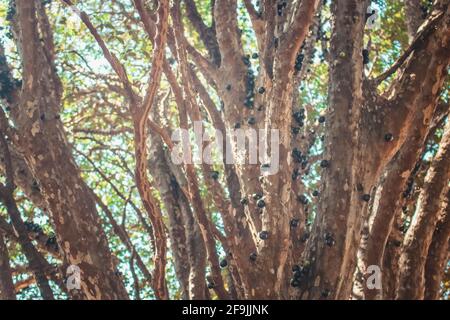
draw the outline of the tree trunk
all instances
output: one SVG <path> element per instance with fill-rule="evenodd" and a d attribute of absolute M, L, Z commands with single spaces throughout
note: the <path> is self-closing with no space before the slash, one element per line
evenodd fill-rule
<path fill-rule="evenodd" d="M 425 280 L 424 275 L 427 254 L 432 241 L 433 233 L 440 216 L 442 208 L 442 203 L 450 176 L 450 123 L 448 123 L 445 128 L 438 152 L 433 161 L 425 179 L 425 184 L 418 200 L 418 207 L 405 237 L 404 244 L 404 249 L 399 262 L 400 266 L 400 274 L 399 287 L 397 293 L 397 298 L 402 299 L 424 299 Z"/>
<path fill-rule="evenodd" d="M 41 191 L 53 221 L 58 240 L 66 265 L 77 265 L 81 270 L 81 292 L 72 294 L 74 298 L 102 299 L 126 299 L 128 296 L 120 278 L 116 273 L 108 246 L 107 240 L 100 223 L 94 202 L 85 183 L 80 176 L 78 168 L 73 159 L 59 116 L 61 94 L 58 80 L 43 43 L 39 39 L 38 30 L 44 30 L 45 26 L 38 23 L 35 1 L 17 0 L 17 21 L 23 65 L 23 87 L 15 121 L 19 135 L 12 138 L 17 148 L 24 157 L 37 182 L 34 187 Z"/>
<path fill-rule="evenodd" d="M 435 228 L 430 246 L 428 251 L 428 255 L 425 267 L 425 299 L 430 300 L 438 300 L 440 296 L 441 284 L 445 267 L 449 257 L 450 223 L 450 192 L 448 191 L 446 196 L 446 200 L 443 205 L 442 215 Z"/>
<path fill-rule="evenodd" d="M 4 235 L 0 233 L 0 300 L 16 300 L 15 288 L 14 286 L 10 264 L 8 250 L 5 241 Z"/>

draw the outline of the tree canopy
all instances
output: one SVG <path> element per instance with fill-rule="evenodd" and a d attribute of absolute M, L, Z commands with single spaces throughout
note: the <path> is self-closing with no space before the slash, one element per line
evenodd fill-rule
<path fill-rule="evenodd" d="M 1 0 L 0 5 L 0 174 L 0 299 L 448 299 L 450 287 L 448 251 L 450 232 L 450 131 L 449 114 L 450 10 L 448 0 L 306 1 L 254 0 Z M 258 161 L 251 164 L 252 137 L 245 136 L 243 162 L 237 161 L 242 150 L 235 140 L 202 141 L 197 134 L 214 136 L 217 130 L 225 136 L 233 131 L 256 133 Z M 173 157 L 182 143 L 176 137 L 181 128 L 189 134 L 180 156 L 198 161 L 176 162 Z M 264 141 L 272 158 L 264 160 Z M 211 151 L 211 162 L 205 161 L 204 150 Z M 277 157 L 275 171 L 270 172 L 274 153 Z M 80 284 L 74 289 L 67 284 Z"/>

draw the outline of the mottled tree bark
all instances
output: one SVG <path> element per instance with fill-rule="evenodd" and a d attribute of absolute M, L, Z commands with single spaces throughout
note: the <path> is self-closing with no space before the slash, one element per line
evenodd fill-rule
<path fill-rule="evenodd" d="M 230 194 L 230 199 L 228 204 L 220 204 L 220 199 L 218 202 L 223 211 L 221 212 L 228 241 L 228 251 L 227 259 L 229 263 L 235 287 L 239 298 L 245 298 L 245 292 L 249 292 L 252 283 L 256 281 L 251 271 L 253 267 L 252 261 L 249 258 L 251 254 L 256 252 L 255 244 L 249 227 L 246 220 L 245 211 L 245 207 L 241 200 L 240 182 L 233 164 L 227 163 L 226 154 L 224 151 L 223 156 L 223 161 L 226 185 Z M 226 134 L 226 128 L 220 114 L 211 98 L 202 84 L 194 72 L 190 72 L 195 92 L 198 93 L 206 110 L 210 120 L 216 130 Z M 222 148 L 226 151 L 226 142 L 224 141 Z M 215 197 L 219 196 L 216 191 Z M 223 193 L 221 197 L 226 197 Z"/>
<path fill-rule="evenodd" d="M 0 300 L 16 300 L 15 288 L 14 286 L 10 264 L 8 250 L 5 241 L 4 235 L 0 231 Z"/>
<path fill-rule="evenodd" d="M 22 248 L 23 252 L 29 263 L 30 269 L 32 270 L 42 297 L 44 299 L 53 300 L 53 293 L 49 285 L 46 275 L 46 269 L 49 265 L 45 259 L 37 250 L 31 241 L 28 236 L 28 232 L 22 219 L 14 197 L 14 191 L 16 187 L 14 183 L 14 172 L 8 145 L 4 135 L 4 131 L 0 129 L 0 148 L 4 159 L 6 183 L 4 184 L 0 184 L 0 200 L 4 205 L 10 218 L 15 231 L 17 232 L 19 242 Z"/>
<path fill-rule="evenodd" d="M 449 257 L 450 224 L 450 191 L 447 191 L 446 198 L 442 206 L 442 214 L 438 222 L 434 231 L 432 241 L 430 245 L 424 273 L 425 275 L 425 294 L 424 298 L 428 300 L 436 300 L 440 298 L 441 284 L 445 267 Z"/>
<path fill-rule="evenodd" d="M 81 177 L 72 156 L 59 115 L 61 91 L 58 79 L 53 64 L 51 53 L 45 45 L 53 45 L 49 42 L 41 42 L 37 31 L 45 32 L 46 26 L 38 22 L 36 6 L 34 1 L 17 0 L 17 36 L 23 63 L 23 86 L 19 102 L 13 112 L 17 133 L 10 137 L 19 152 L 23 155 L 37 182 L 34 187 L 40 189 L 52 218 L 60 247 L 62 251 L 66 265 L 78 265 L 81 270 L 81 292 L 74 294 L 74 298 L 105 299 L 126 299 L 127 294 L 120 278 L 116 275 L 106 239 L 97 214 L 94 201 L 88 196 L 89 191 Z"/>
<path fill-rule="evenodd" d="M 414 132 L 419 132 L 419 137 L 424 137 L 435 109 L 440 89 L 446 76 L 445 68 L 448 64 L 448 4 L 443 4 L 437 8 L 425 29 L 415 40 L 413 46 L 415 50 L 411 57 L 403 60 L 387 72 L 391 74 L 404 63 L 403 73 L 399 73 L 388 92 L 390 96 L 378 97 L 370 83 L 362 84 L 362 73 L 361 48 L 365 8 L 362 4 L 348 2 L 333 4 L 334 26 L 330 52 L 333 63 L 330 72 L 330 84 L 329 97 L 331 113 L 328 129 L 329 135 L 326 145 L 325 159 L 329 161 L 329 168 L 326 169 L 324 190 L 314 231 L 315 240 L 309 243 L 308 263 L 317 263 L 322 267 L 313 273 L 309 280 L 309 289 L 313 288 L 314 294 L 305 297 L 321 297 L 348 299 L 352 282 L 347 281 L 354 270 L 355 262 L 355 242 L 359 243 L 362 223 L 367 211 L 366 201 L 370 200 L 370 195 L 382 171 L 398 150 Z M 418 83 L 422 84 L 423 91 L 410 94 Z M 350 36 L 351 41 L 341 39 L 342 35 Z M 406 58 L 414 51 L 410 50 L 405 53 Z M 386 134 L 395 138 L 386 140 Z M 412 110 L 422 110 L 421 114 Z M 386 79 L 384 74 L 380 79 Z"/>
<path fill-rule="evenodd" d="M 432 241 L 433 234 L 441 212 L 442 201 L 444 198 L 450 176 L 450 123 L 447 123 L 444 134 L 440 143 L 439 149 L 427 173 L 424 186 L 418 200 L 418 206 L 410 226 L 405 236 L 404 247 L 399 263 L 400 267 L 400 271 L 399 286 L 397 292 L 397 298 L 402 299 L 424 299 L 425 279 L 424 274 L 427 255 Z"/>
<path fill-rule="evenodd" d="M 385 273 L 387 278 L 383 281 L 391 299 L 395 298 L 396 279 L 396 271 L 398 271 L 398 266 L 394 265 L 398 262 L 402 238 L 398 229 L 404 203 L 404 192 L 406 189 L 406 183 L 412 176 L 420 157 L 423 156 L 423 146 L 435 132 L 436 128 L 440 125 L 448 112 L 448 108 L 444 104 L 439 104 L 435 111 L 432 124 L 428 127 L 424 127 L 413 132 L 411 137 L 407 140 L 387 166 L 383 175 L 378 185 L 368 223 L 368 235 L 363 257 L 364 263 L 364 268 L 371 265 L 381 266 L 382 274 L 382 280 Z M 389 297 L 383 297 L 382 292 L 386 292 L 384 287 L 381 290 L 365 288 L 365 299 L 385 298 Z M 386 249 L 387 253 L 388 257 L 384 257 Z"/>
<path fill-rule="evenodd" d="M 246 292 L 247 298 L 280 298 L 286 295 L 287 284 L 284 280 L 290 244 L 290 231 L 289 222 L 293 215 L 290 209 L 291 193 L 291 168 L 290 164 L 291 130 L 290 125 L 294 78 L 294 64 L 299 49 L 308 32 L 318 1 L 299 2 L 290 12 L 295 16 L 292 22 L 284 24 L 278 24 L 275 4 L 263 3 L 262 22 L 253 14 L 252 23 L 265 23 L 265 34 L 261 33 L 261 29 L 257 30 L 258 45 L 261 50 L 259 58 L 261 69 L 260 75 L 254 81 L 255 87 L 263 90 L 255 94 L 253 103 L 249 104 L 249 81 L 252 76 L 245 62 L 242 47 L 237 28 L 236 1 L 217 1 L 215 7 L 216 34 L 222 58 L 222 62 L 215 78 L 218 92 L 224 103 L 225 124 L 227 129 L 237 128 L 237 124 L 244 129 L 266 129 L 265 137 L 270 138 L 270 128 L 280 130 L 280 164 L 278 173 L 260 179 L 261 173 L 259 165 L 249 164 L 249 154 L 245 155 L 246 164 L 238 163 L 236 167 L 243 197 L 249 200 L 246 210 L 246 216 L 256 244 L 258 257 L 252 272 L 267 280 L 263 283 L 257 280 L 251 282 L 251 289 Z M 264 208 L 258 208 L 255 201 L 251 199 L 254 193 L 263 193 L 265 204 Z M 268 239 L 263 240 L 258 238 L 259 232 L 268 233 Z M 232 147 L 236 148 L 235 141 L 231 141 Z M 246 3 L 247 8 L 252 8 L 251 4 Z M 288 21 L 286 16 L 279 20 Z"/>
<path fill-rule="evenodd" d="M 406 16 L 406 20 L 408 35 L 411 42 L 414 38 L 418 29 L 424 20 L 423 13 L 421 9 L 421 0 L 404 0 L 404 4 Z"/>
<path fill-rule="evenodd" d="M 406 142 L 391 161 L 385 171 L 385 175 L 379 185 L 380 190 L 376 194 L 369 224 L 369 230 L 366 249 L 363 259 L 366 267 L 371 265 L 375 265 L 380 267 L 382 271 L 382 278 L 384 272 L 394 272 L 391 270 L 385 270 L 381 268 L 386 246 L 396 245 L 393 243 L 388 243 L 389 236 L 392 231 L 395 221 L 395 217 L 401 214 L 401 203 L 402 195 L 409 177 L 422 152 L 422 147 L 425 140 L 425 134 L 428 128 L 424 128 L 425 130 L 417 130 Z M 378 296 L 381 297 L 382 290 L 370 289 L 365 285 L 365 299 L 374 299 Z"/>
<path fill-rule="evenodd" d="M 363 217 L 362 213 L 366 205 L 360 200 L 363 193 L 370 193 L 372 186 L 373 172 L 366 176 L 362 174 L 370 164 L 363 157 L 363 150 L 358 149 L 362 139 L 361 128 L 363 130 L 361 106 L 363 102 L 362 87 L 362 77 L 363 73 L 361 52 L 364 26 L 364 15 L 368 4 L 363 1 L 347 1 L 332 3 L 333 23 L 333 35 L 331 41 L 330 58 L 333 63 L 330 70 L 329 91 L 329 119 L 327 123 L 328 136 L 326 142 L 326 149 L 323 166 L 325 182 L 321 194 L 321 201 L 319 205 L 319 212 L 312 231 L 313 236 L 307 244 L 304 264 L 308 265 L 311 270 L 306 283 L 302 285 L 301 297 L 309 299 L 328 298 L 346 299 L 350 298 L 352 275 L 355 269 L 357 244 L 359 240 Z M 361 191 L 356 187 L 362 185 Z"/>
<path fill-rule="evenodd" d="M 402 242 L 404 237 L 403 230 L 402 210 L 397 207 L 392 228 L 385 247 L 381 268 L 382 272 L 382 298 L 385 300 L 395 300 L 396 294 L 396 290 L 398 286 L 399 265 L 399 261 L 402 249 Z"/>
<path fill-rule="evenodd" d="M 13 164 L 14 172 L 14 180 L 17 185 L 33 203 L 35 206 L 45 210 L 45 203 L 39 188 L 36 188 L 36 183 L 34 178 L 23 157 L 18 152 L 14 150 L 14 146 L 10 144 L 11 156 Z M 3 159 L 0 159 L 0 171 L 4 174 L 4 163 Z"/>
<path fill-rule="evenodd" d="M 180 284 L 183 299 L 196 298 L 196 296 L 190 297 L 189 290 L 189 284 L 190 264 L 186 262 L 186 257 L 189 257 L 187 252 L 186 231 L 185 229 L 187 225 L 183 218 L 178 198 L 181 191 L 175 177 L 171 172 L 166 160 L 164 148 L 160 137 L 152 134 L 149 140 L 149 166 L 154 171 L 153 176 L 155 180 L 155 186 L 161 194 L 161 199 L 169 220 L 168 228 L 171 241 L 172 256 L 173 256 L 176 275 Z M 204 288 L 200 291 L 203 297 L 204 292 Z M 204 278 L 195 280 L 204 282 Z M 199 249 L 198 253 L 202 252 Z"/>
<path fill-rule="evenodd" d="M 330 53 L 325 52 L 329 66 L 328 103 L 326 120 L 313 125 L 310 112 L 315 115 L 317 108 L 309 105 L 299 106 L 299 86 L 309 67 L 307 61 L 298 67 L 298 60 L 313 59 L 316 41 L 325 41 L 321 23 L 319 1 L 260 1 L 259 9 L 251 0 L 243 0 L 254 30 L 258 52 L 245 56 L 246 44 L 241 38 L 239 2 L 235 0 L 211 0 L 212 25 L 208 26 L 194 0 L 159 1 L 152 10 L 144 0 L 133 0 L 135 15 L 122 8 L 136 25 L 141 23 L 154 48 L 147 90 L 142 98 L 136 91 L 138 81 L 129 79 L 125 67 L 109 49 L 85 12 L 76 11 L 71 0 L 61 0 L 76 12 L 96 41 L 123 87 L 118 90 L 130 107 L 126 119 L 131 119 L 136 161 L 135 182 L 153 228 L 148 227 L 138 208 L 132 205 L 150 236 L 155 269 L 151 274 L 136 251 L 124 227 L 117 224 L 111 211 L 82 181 L 59 117 L 62 87 L 55 70 L 55 52 L 50 24 L 40 0 L 15 0 L 17 11 L 13 26 L 23 65 L 23 85 L 14 89 L 6 102 L 11 110 L 7 117 L 0 111 L 0 127 L 8 136 L 14 172 L 9 174 L 28 197 L 52 217 L 64 266 L 75 264 L 82 269 L 82 291 L 70 293 L 74 299 L 127 299 L 127 294 L 115 268 L 96 208 L 96 202 L 102 208 L 114 231 L 132 254 L 131 266 L 136 298 L 140 298 L 139 281 L 134 269 L 135 262 L 151 285 L 157 299 L 169 299 L 166 277 L 168 240 L 183 299 L 209 299 L 214 291 L 216 298 L 275 299 L 350 299 L 354 278 L 360 283 L 357 298 L 412 299 L 437 298 L 445 262 L 448 257 L 448 203 L 441 204 L 449 179 L 449 124 L 432 167 L 414 181 L 420 181 L 411 202 L 417 209 L 405 238 L 401 229 L 402 219 L 411 217 L 402 212 L 402 193 L 415 165 L 422 156 L 438 112 L 437 106 L 450 61 L 450 17 L 448 0 L 437 0 L 425 20 L 418 0 L 403 2 L 410 44 L 394 64 L 375 78 L 369 78 L 363 49 L 369 0 L 331 1 L 332 24 Z M 175 100 L 181 128 L 189 130 L 195 121 L 208 121 L 223 133 L 236 129 L 255 130 L 259 139 L 265 138 L 271 154 L 271 130 L 279 130 L 279 170 L 274 174 L 263 174 L 267 163 L 259 144 L 257 163 L 250 163 L 248 149 L 242 162 L 230 164 L 224 154 L 224 181 L 210 164 L 176 166 L 164 144 L 171 150 L 170 129 L 158 126 L 162 121 L 149 118 L 164 72 Z M 35 253 L 12 194 L 3 192 L 3 200 L 7 205 L 15 229 L 22 230 L 19 238 L 43 296 L 49 299 L 47 261 Z M 311 206 L 306 198 L 310 185 L 302 179 L 316 163 L 321 173 L 321 185 Z M 366 268 L 372 264 L 382 268 L 382 290 L 366 288 Z M 323 134 L 325 151 L 320 159 L 311 155 L 318 146 L 314 139 Z M 214 209 L 221 214 L 225 234 L 213 223 L 211 213 Z M 218 248 L 221 244 L 226 254 L 227 266 L 219 265 Z M 236 140 L 231 140 L 234 161 L 240 152 Z M 305 124 L 295 118 L 297 110 L 304 110 Z M 111 185 L 107 176 L 91 162 L 97 174 Z M 184 35 L 185 20 L 195 35 Z M 171 105 L 166 126 L 174 120 Z M 7 176 L 5 160 L 1 158 L 0 168 Z M 1 59 L 0 72 L 10 72 Z M 306 217 L 315 219 L 312 227 L 305 224 Z M 0 220 L 0 229 L 13 228 Z M 178 63 L 169 65 L 169 54 Z M 208 189 L 208 196 L 204 198 L 202 186 Z M 4 249 L 1 261 L 9 260 Z M 420 185 L 427 171 L 425 186 Z M 209 59 L 202 56 L 202 50 L 209 55 Z"/>

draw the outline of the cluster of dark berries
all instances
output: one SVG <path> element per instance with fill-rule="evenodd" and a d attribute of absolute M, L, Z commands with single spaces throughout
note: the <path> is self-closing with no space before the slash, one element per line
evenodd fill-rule
<path fill-rule="evenodd" d="M 287 2 L 285 1 L 280 1 L 277 6 L 277 12 L 278 16 L 282 16 L 283 12 L 283 11 L 287 6 Z"/>
<path fill-rule="evenodd" d="M 34 223 L 30 221 L 25 221 L 24 224 L 28 232 L 33 232 L 39 234 L 43 232 L 41 227 L 37 224 Z"/>
<path fill-rule="evenodd" d="M 293 228 L 293 229 L 298 227 L 300 223 L 300 220 L 299 219 L 295 219 L 295 218 L 291 220 L 290 223 L 290 227 Z"/>
<path fill-rule="evenodd" d="M 421 10 L 421 15 L 422 19 L 426 19 L 428 16 L 428 15 L 432 8 L 433 4 L 433 0 L 428 0 L 426 4 L 421 6 L 420 8 Z"/>
<path fill-rule="evenodd" d="M 298 72 L 300 72 L 302 68 L 304 59 L 305 57 L 303 53 L 299 53 L 296 58 L 295 65 L 295 70 Z"/>
<path fill-rule="evenodd" d="M 326 232 L 324 235 L 324 240 L 326 245 L 330 247 L 331 247 L 335 244 L 335 240 L 333 236 L 330 232 Z"/>
<path fill-rule="evenodd" d="M 364 48 L 362 52 L 363 60 L 363 64 L 366 65 L 370 63 L 369 50 L 365 49 Z"/>
<path fill-rule="evenodd" d="M 410 178 L 407 181 L 406 187 L 403 193 L 403 198 L 407 198 L 410 197 L 413 191 L 414 185 L 414 179 Z"/>
<path fill-rule="evenodd" d="M 247 55 L 243 57 L 243 61 L 246 66 L 249 67 L 251 66 L 250 57 L 251 56 Z"/>
<path fill-rule="evenodd" d="M 297 163 L 301 163 L 303 160 L 302 152 L 299 149 L 295 148 L 294 148 L 292 152 L 292 156 L 295 162 Z"/>
<path fill-rule="evenodd" d="M 297 180 L 297 179 L 300 175 L 299 169 L 298 168 L 294 168 L 292 175 L 292 180 Z"/>
<path fill-rule="evenodd" d="M 369 13 L 366 13 L 365 16 L 366 23 L 367 21 L 372 15 L 376 14 L 376 12 L 377 11 L 373 10 Z"/>
<path fill-rule="evenodd" d="M 300 130 L 300 128 L 295 126 L 294 125 L 291 129 L 292 134 L 296 135 L 299 134 Z"/>
<path fill-rule="evenodd" d="M 300 128 L 304 126 L 304 122 L 306 118 L 305 111 L 304 107 L 303 109 L 302 107 L 300 110 L 293 113 L 293 117 L 295 121 L 296 121 Z"/>
<path fill-rule="evenodd" d="M 307 265 L 298 266 L 300 265 L 294 265 L 292 268 L 293 276 L 291 280 L 291 286 L 294 287 L 299 287 L 302 281 L 303 280 L 307 277 L 310 270 L 309 266 Z"/>
<path fill-rule="evenodd" d="M 255 76 L 253 71 L 251 68 L 250 56 L 246 55 L 243 59 L 244 64 L 248 67 L 247 71 L 246 88 L 246 97 L 244 103 L 245 106 L 250 109 L 253 109 L 254 103 L 254 98 L 255 80 Z"/>
<path fill-rule="evenodd" d="M 399 228 L 399 230 L 402 234 L 406 234 L 407 230 L 408 230 L 408 226 L 406 224 L 402 224 Z"/>
<path fill-rule="evenodd" d="M 12 21 L 16 13 L 16 8 L 15 1 L 9 1 L 9 3 L 6 16 L 6 20 L 8 21 Z"/>
<path fill-rule="evenodd" d="M 46 245 L 49 246 L 55 246 L 57 244 L 57 240 L 55 235 L 50 235 L 52 236 L 49 236 L 46 242 Z"/>
<path fill-rule="evenodd" d="M 4 56 L 0 56 L 0 99 L 4 99 L 9 102 L 11 101 L 11 97 L 12 93 L 16 88 L 21 86 L 21 81 L 12 79 L 6 68 L 7 64 L 6 59 Z"/>

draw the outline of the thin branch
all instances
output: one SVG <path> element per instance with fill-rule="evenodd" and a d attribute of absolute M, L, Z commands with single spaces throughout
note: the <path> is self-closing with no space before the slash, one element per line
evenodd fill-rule
<path fill-rule="evenodd" d="M 436 25 L 441 19 L 446 12 L 441 12 L 433 17 L 419 33 L 415 38 L 411 44 L 405 51 L 396 61 L 396 62 L 380 75 L 373 80 L 377 84 L 379 84 L 385 80 L 397 71 L 404 63 L 417 47 L 424 42 L 429 35 L 433 33 Z"/>
<path fill-rule="evenodd" d="M 72 11 L 79 16 L 82 21 L 88 29 L 100 47 L 102 51 L 104 56 L 107 60 L 121 81 L 127 93 L 129 99 L 133 105 L 136 101 L 136 95 L 133 90 L 132 86 L 128 78 L 125 68 L 114 54 L 110 52 L 105 43 L 99 34 L 97 30 L 91 22 L 89 16 L 85 12 L 81 11 L 75 7 L 71 0 L 60 0 L 64 3 L 69 6 Z"/>

